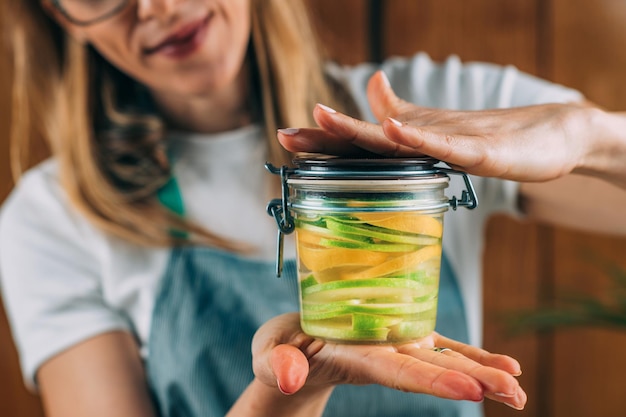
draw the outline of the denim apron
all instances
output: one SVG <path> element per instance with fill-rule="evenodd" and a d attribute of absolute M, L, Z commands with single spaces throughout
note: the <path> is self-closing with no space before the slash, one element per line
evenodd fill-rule
<path fill-rule="evenodd" d="M 255 332 L 264 322 L 277 315 L 298 310 L 298 291 L 295 260 L 286 260 L 281 279 L 275 277 L 275 263 L 268 261 L 247 259 L 231 253 L 205 247 L 180 247 L 173 249 L 156 298 L 150 331 L 146 366 L 149 383 L 159 415 L 163 417 L 211 417 L 224 416 L 254 377 L 252 370 L 251 341 Z M 324 417 L 477 417 L 482 415 L 481 404 L 465 401 L 450 401 L 427 395 L 406 393 L 375 385 L 361 386 L 344 385 L 335 388 L 324 413 Z M 463 342 L 468 342 L 466 323 L 460 292 L 446 255 L 442 256 L 437 332 Z M 182 201 L 173 182 L 160 196 L 162 202 L 173 210 L 182 214 Z"/>

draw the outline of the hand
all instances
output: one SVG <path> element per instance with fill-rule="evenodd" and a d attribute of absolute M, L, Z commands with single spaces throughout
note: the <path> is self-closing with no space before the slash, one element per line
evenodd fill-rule
<path fill-rule="evenodd" d="M 301 390 L 309 389 L 314 392 L 341 384 L 378 384 L 407 392 L 424 393 L 449 399 L 479 401 L 487 397 L 519 409 L 524 407 L 527 397 L 514 376 L 521 374 L 519 363 L 508 356 L 489 353 L 481 349 L 448 339 L 436 333 L 418 341 L 396 345 L 376 345 L 334 344 L 310 337 L 302 332 L 297 312 L 279 316 L 267 322 L 257 331 L 252 344 L 254 371 L 257 379 L 269 386 L 277 387 L 285 394 L 294 394 Z M 435 352 L 433 346 L 448 348 L 452 351 Z"/>
<path fill-rule="evenodd" d="M 285 129 L 279 131 L 278 138 L 286 149 L 293 152 L 316 152 L 337 155 L 352 155 L 367 152 L 393 157 L 401 157 L 427 155 L 446 162 L 454 168 L 476 175 L 498 177 L 520 181 L 543 181 L 560 177 L 584 165 L 584 159 L 591 154 L 590 121 L 600 110 L 580 103 L 554 104 L 480 111 L 454 111 L 420 107 L 398 98 L 391 89 L 385 75 L 379 71 L 369 81 L 367 94 L 373 113 L 381 124 L 373 124 L 352 118 L 319 104 L 314 110 L 314 117 L 321 129 Z"/>

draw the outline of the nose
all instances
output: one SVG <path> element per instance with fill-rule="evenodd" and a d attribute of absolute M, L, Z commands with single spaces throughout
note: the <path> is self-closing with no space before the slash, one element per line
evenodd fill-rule
<path fill-rule="evenodd" d="M 141 20 L 146 20 L 151 18 L 155 18 L 161 20 L 167 20 L 174 14 L 176 5 L 181 0 L 137 0 L 137 8 L 138 18 Z"/>

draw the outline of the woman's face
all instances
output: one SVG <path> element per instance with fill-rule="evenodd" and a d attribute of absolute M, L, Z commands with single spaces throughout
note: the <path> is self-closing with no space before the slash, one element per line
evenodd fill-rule
<path fill-rule="evenodd" d="M 75 36 L 91 44 L 106 58 L 121 70 L 150 88 L 159 92 L 195 96 L 204 96 L 234 82 L 243 65 L 250 36 L 250 0 L 130 0 L 128 7 L 118 15 L 87 27 L 80 27 L 60 19 L 63 26 Z"/>

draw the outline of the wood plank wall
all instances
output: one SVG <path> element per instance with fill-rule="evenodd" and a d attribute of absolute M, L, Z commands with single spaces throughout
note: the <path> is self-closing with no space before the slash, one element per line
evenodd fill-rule
<path fill-rule="evenodd" d="M 0 417 L 43 417 L 43 412 L 38 397 L 27 391 L 24 386 L 19 369 L 17 353 L 12 341 L 8 325 L 1 300 L 0 301 Z M 10 103 L 5 99 L 10 88 L 10 64 L 2 57 L 0 61 L 0 196 L 0 203 L 7 196 L 13 185 L 9 165 L 9 145 L 8 128 L 10 116 Z M 0 4 L 0 13 L 5 9 Z"/>
<path fill-rule="evenodd" d="M 626 78 L 626 3 L 620 0 L 309 0 L 326 46 L 334 60 L 349 64 L 424 51 L 439 61 L 454 52 L 465 61 L 475 60 L 514 65 L 524 71 L 580 89 L 592 100 L 610 109 L 626 109 Z M 603 273 L 588 263 L 580 253 L 595 253 L 626 268 L 626 239 L 588 234 L 536 224 L 527 224 L 500 216 L 491 220 L 486 230 L 487 244 L 485 251 L 485 347 L 494 351 L 506 352 L 520 359 L 524 368 L 521 381 L 529 393 L 527 410 L 518 412 L 487 400 L 486 407 L 488 417 L 526 416 L 531 417 L 623 417 L 625 408 L 626 332 L 586 329 L 527 334 L 513 338 L 507 336 L 501 322 L 502 314 L 520 308 L 527 308 L 550 302 L 562 286 L 600 293 L 608 288 Z M 0 314 L 0 415 L 15 417 L 42 417 L 39 401 L 23 388 L 5 317 Z M 8 103 L 0 101 L 0 202 L 12 187 L 8 166 Z M 5 62 L 0 61 L 0 91 L 8 91 L 10 77 Z"/>

